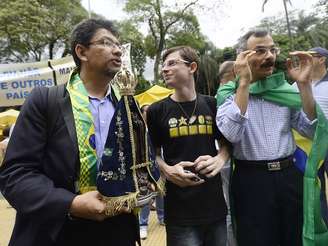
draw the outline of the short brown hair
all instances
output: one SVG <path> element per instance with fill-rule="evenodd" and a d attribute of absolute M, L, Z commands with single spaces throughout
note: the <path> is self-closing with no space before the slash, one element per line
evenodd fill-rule
<path fill-rule="evenodd" d="M 197 81 L 198 75 L 199 66 L 200 62 L 200 59 L 197 53 L 197 51 L 189 46 L 177 46 L 168 49 L 165 51 L 162 57 L 162 61 L 164 62 L 166 60 L 167 56 L 171 54 L 171 53 L 178 52 L 182 59 L 186 61 L 191 63 L 194 62 L 197 64 L 197 68 L 194 74 L 194 78 L 196 82 Z"/>

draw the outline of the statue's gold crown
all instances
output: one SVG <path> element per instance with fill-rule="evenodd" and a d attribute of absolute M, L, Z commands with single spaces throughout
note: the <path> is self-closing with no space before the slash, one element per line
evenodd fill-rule
<path fill-rule="evenodd" d="M 134 95 L 135 91 L 135 87 L 137 83 L 137 81 L 134 76 L 130 71 L 125 68 L 123 68 L 118 72 L 117 72 L 113 80 L 112 79 L 112 83 L 117 85 L 120 91 L 120 93 L 122 96 L 127 95 Z"/>

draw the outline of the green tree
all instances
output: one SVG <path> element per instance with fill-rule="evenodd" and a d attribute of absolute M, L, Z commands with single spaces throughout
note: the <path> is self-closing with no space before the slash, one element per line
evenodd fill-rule
<path fill-rule="evenodd" d="M 145 42 L 150 57 L 154 57 L 154 78 L 155 82 L 159 80 L 159 67 L 161 55 L 166 45 L 166 39 L 172 29 L 176 30 L 180 27 L 184 26 L 186 21 L 190 16 L 190 12 L 187 11 L 199 1 L 197 0 L 190 1 L 179 9 L 177 2 L 174 7 L 169 8 L 169 7 L 165 5 L 163 0 L 127 0 L 126 4 L 124 9 L 133 16 L 133 20 L 138 23 L 147 23 L 150 33 L 146 38 Z"/>
<path fill-rule="evenodd" d="M 0 62 L 7 62 L 39 61 L 43 58 L 53 58 L 55 53 L 62 49 L 65 54 L 68 49 L 68 41 L 71 30 L 73 26 L 83 19 L 87 17 L 87 12 L 82 6 L 79 0 L 32 0 L 28 1 L 24 0 L 0 0 Z"/>
<path fill-rule="evenodd" d="M 324 19 L 319 17 L 314 13 L 307 14 L 303 11 L 293 11 L 290 15 L 291 31 L 293 36 L 294 42 L 294 50 L 306 50 L 314 46 L 326 46 L 328 39 L 328 31 L 325 25 Z M 283 18 L 284 17 L 274 16 L 263 19 L 258 27 L 261 27 L 271 31 L 272 34 L 277 35 L 287 35 L 286 30 L 286 24 Z M 292 51 L 290 45 L 286 45 L 290 47 L 285 47 L 288 51 Z M 282 39 L 285 41 L 285 38 Z"/>
<path fill-rule="evenodd" d="M 201 50 L 205 48 L 206 44 L 205 38 L 201 33 L 199 23 L 197 18 L 193 13 L 188 11 L 181 18 L 181 25 L 174 25 L 168 32 L 166 40 L 166 47 L 171 47 L 183 45 L 187 45 L 197 50 Z"/>
<path fill-rule="evenodd" d="M 218 64 L 213 57 L 212 57 L 208 54 L 202 54 L 200 58 L 200 64 L 198 74 L 198 78 L 196 82 L 196 88 L 198 92 L 209 95 L 214 95 L 218 86 L 217 76 Z"/>
<path fill-rule="evenodd" d="M 328 20 L 328 0 L 319 0 L 319 2 L 315 5 L 316 11 L 316 13 L 321 13 L 323 15 L 323 19 L 326 23 Z"/>
<path fill-rule="evenodd" d="M 147 90 L 152 86 L 144 77 L 140 76 L 138 76 L 138 83 L 135 89 L 136 90 L 135 95 L 137 95 Z"/>
<path fill-rule="evenodd" d="M 320 46 L 328 48 L 328 31 L 327 27 L 328 23 L 328 0 L 320 0 L 315 6 L 314 12 L 313 14 L 321 17 L 319 23 L 315 27 L 311 34 L 312 35 L 315 46 Z"/>
<path fill-rule="evenodd" d="M 318 46 L 327 47 L 328 42 L 328 32 L 325 24 L 324 19 L 313 13 L 305 14 L 304 11 L 293 11 L 290 16 L 290 21 L 292 28 L 291 30 L 294 38 L 294 50 L 308 50 L 314 46 Z M 288 35 L 286 31 L 286 24 L 283 17 L 275 16 L 263 19 L 258 27 L 262 27 L 267 29 L 271 31 L 273 38 L 275 42 L 281 49 L 281 54 L 277 57 L 276 66 L 277 71 L 285 71 L 286 69 L 285 63 L 290 51 L 292 50 L 289 44 L 289 39 Z"/>
<path fill-rule="evenodd" d="M 291 1 L 289 0 L 282 0 L 283 2 L 285 14 L 286 19 L 286 23 L 288 32 L 288 34 L 290 41 L 290 47 L 293 51 L 294 47 L 293 44 L 293 40 L 291 32 L 291 28 L 290 25 L 288 12 L 287 7 L 287 1 L 291 6 Z M 265 4 L 269 1 L 268 0 L 264 0 L 262 6 L 262 10 L 264 13 L 264 8 Z"/>

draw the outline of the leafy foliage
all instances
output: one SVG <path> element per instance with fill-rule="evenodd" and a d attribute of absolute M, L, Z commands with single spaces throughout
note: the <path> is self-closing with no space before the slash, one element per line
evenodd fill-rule
<path fill-rule="evenodd" d="M 55 53 L 62 49 L 62 53 L 67 53 L 69 35 L 72 27 L 83 19 L 87 17 L 87 12 L 81 5 L 80 0 L 31 0 L 27 2 L 26 0 L 0 0 L 0 62 L 13 62 L 38 61 L 44 58 L 53 58 Z"/>
<path fill-rule="evenodd" d="M 146 51 L 149 56 L 155 58 L 154 67 L 154 76 L 155 82 L 159 80 L 159 65 L 162 52 L 168 44 L 173 45 L 180 44 L 189 39 L 193 43 L 191 39 L 200 41 L 199 25 L 197 19 L 190 11 L 192 6 L 196 4 L 199 0 L 190 1 L 181 7 L 176 3 L 173 9 L 163 3 L 165 2 L 161 0 L 126 0 L 125 10 L 132 15 L 131 20 L 140 24 L 147 24 L 149 29 L 149 34 L 146 38 Z"/>
<path fill-rule="evenodd" d="M 196 82 L 196 85 L 197 91 L 204 94 L 213 95 L 215 94 L 218 86 L 217 77 L 218 64 L 217 63 L 210 55 L 205 54 L 200 56 L 200 65 L 198 74 L 198 78 Z"/>

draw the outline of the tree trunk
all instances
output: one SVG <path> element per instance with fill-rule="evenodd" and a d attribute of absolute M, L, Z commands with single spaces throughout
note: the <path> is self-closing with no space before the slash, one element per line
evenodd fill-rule
<path fill-rule="evenodd" d="M 164 44 L 165 40 L 164 41 L 165 35 L 162 31 L 159 38 L 159 41 L 155 58 L 154 69 L 153 68 L 154 74 L 154 81 L 155 83 L 159 82 L 160 75 L 159 72 L 159 66 L 161 59 L 162 52 L 164 48 Z"/>
<path fill-rule="evenodd" d="M 53 54 L 54 44 L 55 43 L 51 42 L 49 44 L 49 59 L 53 59 Z"/>
<path fill-rule="evenodd" d="M 160 60 L 161 56 L 160 58 L 160 53 L 157 52 L 155 59 L 153 71 L 154 73 L 154 83 L 158 83 L 160 77 L 159 72 L 159 66 Z"/>
<path fill-rule="evenodd" d="M 284 7 L 286 19 L 288 34 L 290 42 L 290 49 L 293 50 L 294 50 L 294 47 L 293 40 L 291 32 L 289 19 L 287 7 L 286 0 L 283 0 Z"/>

